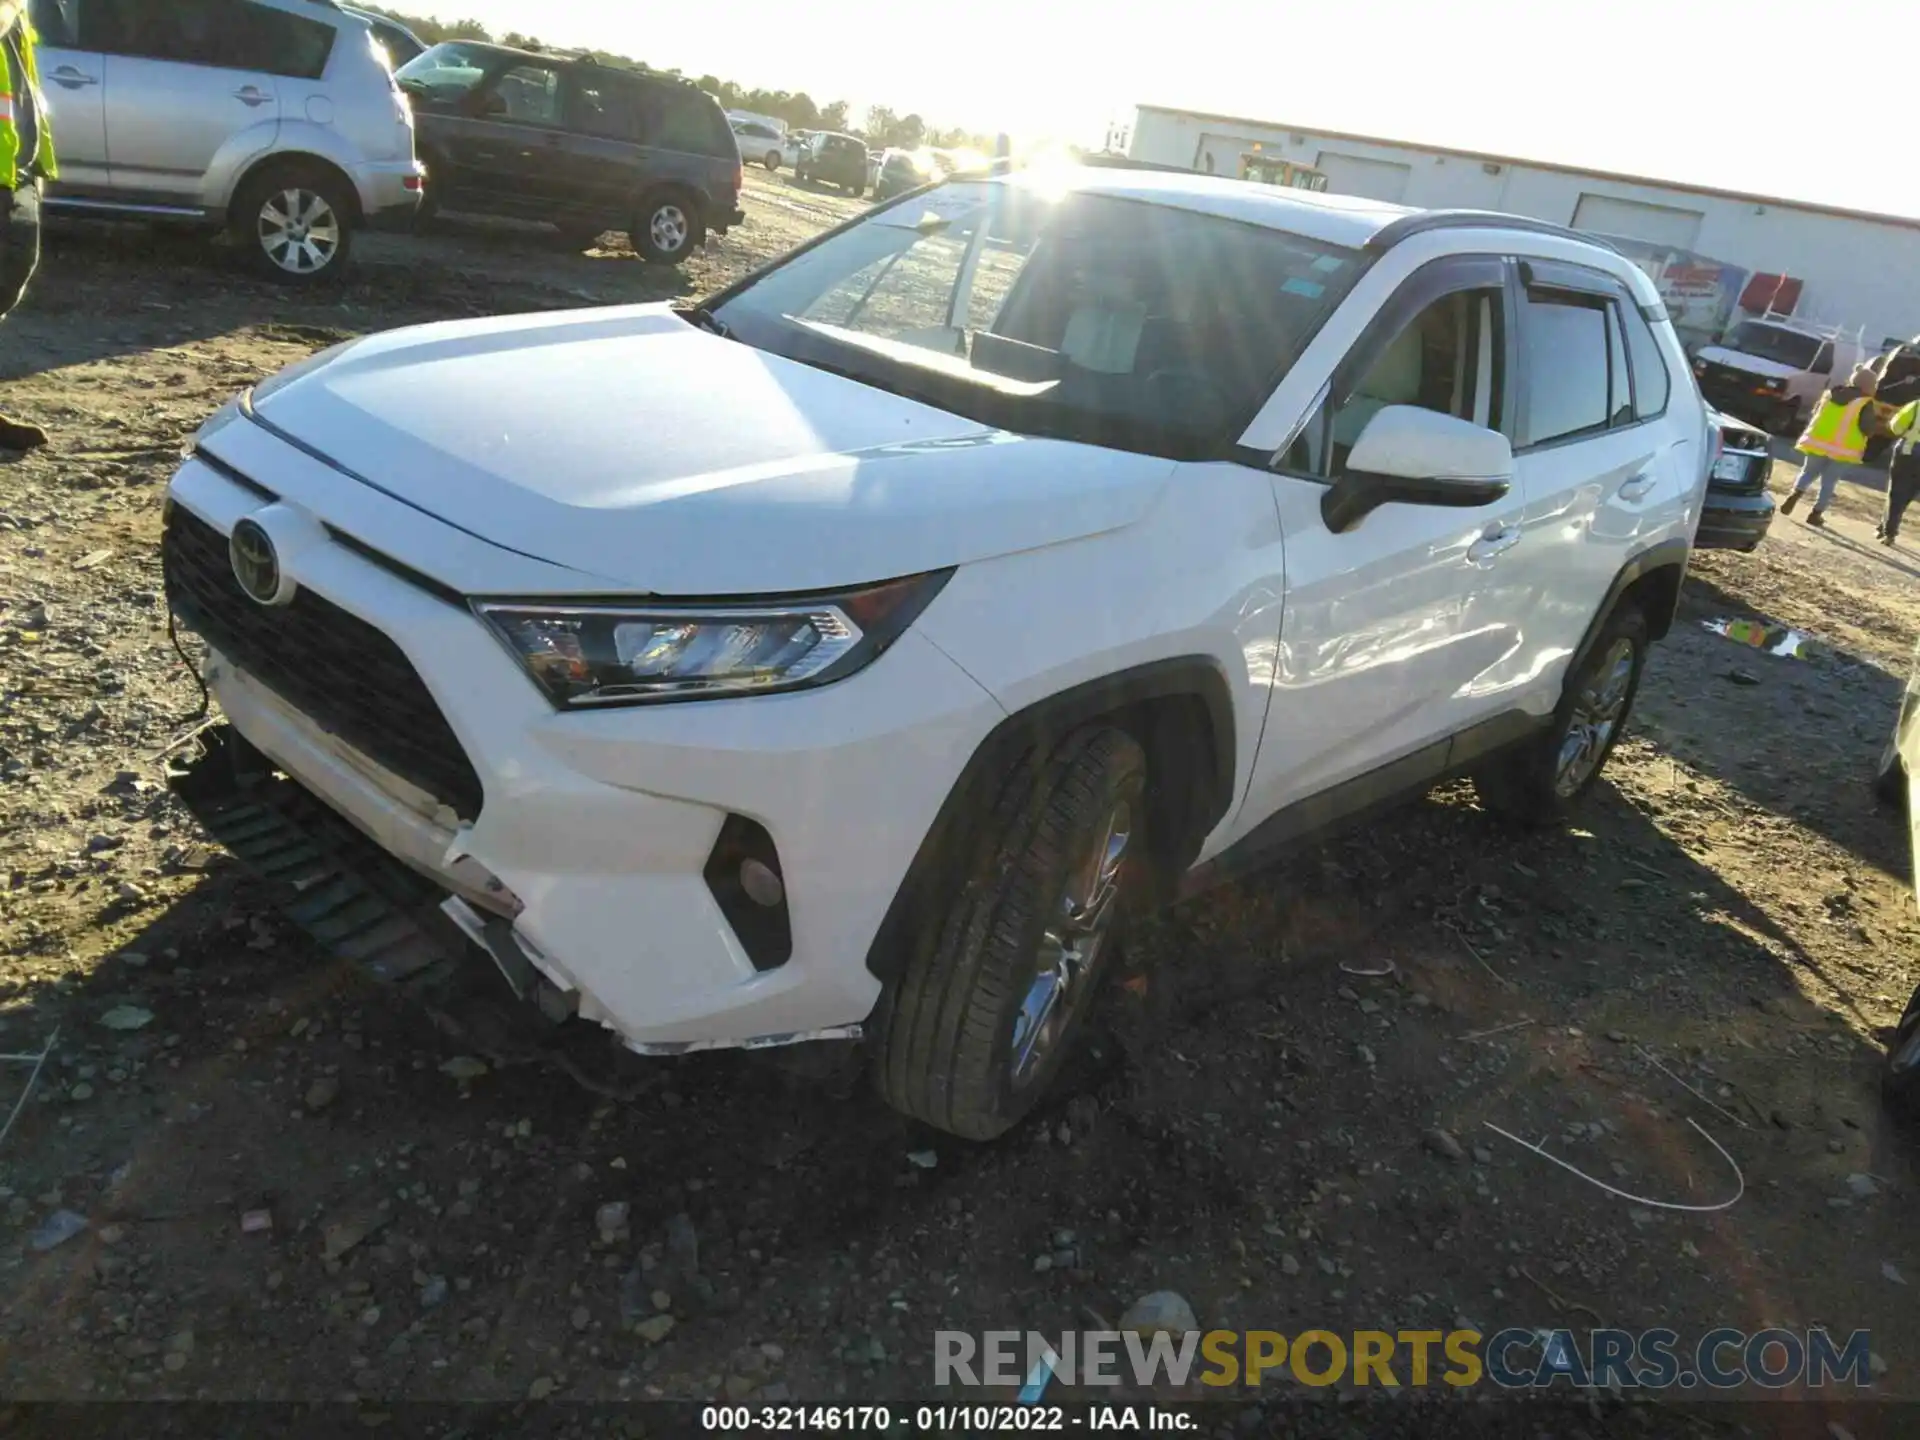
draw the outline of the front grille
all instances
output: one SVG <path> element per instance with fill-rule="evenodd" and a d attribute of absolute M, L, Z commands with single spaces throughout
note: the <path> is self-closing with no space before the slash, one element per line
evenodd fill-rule
<path fill-rule="evenodd" d="M 169 606 L 189 627 L 316 724 L 446 804 L 465 820 L 477 817 L 484 797 L 479 777 L 426 686 L 405 654 L 381 631 L 304 588 L 284 607 L 261 607 L 242 591 L 232 572 L 226 537 L 178 504 L 170 507 L 163 544 L 163 570 Z"/>

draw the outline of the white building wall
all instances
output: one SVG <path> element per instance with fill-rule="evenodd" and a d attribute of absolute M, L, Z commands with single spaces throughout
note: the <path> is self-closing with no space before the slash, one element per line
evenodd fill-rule
<path fill-rule="evenodd" d="M 1862 326 L 1870 347 L 1885 338 L 1920 336 L 1920 223 L 1905 225 L 1697 192 L 1677 186 L 1645 184 L 1383 143 L 1141 108 L 1134 124 L 1130 152 L 1135 158 L 1202 169 L 1209 154 L 1217 174 L 1236 175 L 1240 155 L 1258 141 L 1263 149 L 1313 165 L 1324 153 L 1409 166 L 1400 203 L 1419 208 L 1490 208 L 1571 226 L 1584 194 L 1699 214 L 1700 221 L 1691 249 L 1759 273 L 1787 273 L 1806 282 L 1796 314 L 1851 329 Z"/>

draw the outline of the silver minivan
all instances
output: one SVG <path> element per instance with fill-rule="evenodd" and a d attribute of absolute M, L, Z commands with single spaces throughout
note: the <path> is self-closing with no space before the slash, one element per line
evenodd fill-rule
<path fill-rule="evenodd" d="M 257 268 L 278 281 L 309 282 L 340 272 L 359 226 L 409 222 L 422 194 L 424 170 L 416 158 L 412 114 L 366 21 L 325 0 L 32 0 L 31 15 L 42 40 L 41 73 L 58 149 L 62 178 L 47 189 L 48 211 L 178 221 L 228 229 Z"/>

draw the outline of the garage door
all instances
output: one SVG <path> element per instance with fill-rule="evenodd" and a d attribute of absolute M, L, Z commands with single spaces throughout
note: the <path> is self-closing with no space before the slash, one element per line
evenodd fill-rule
<path fill-rule="evenodd" d="M 1621 236 L 1690 250 L 1696 241 L 1703 217 L 1699 212 L 1599 195 L 1583 194 L 1578 202 L 1573 221 L 1573 228 L 1593 233 Z"/>
<path fill-rule="evenodd" d="M 1315 163 L 1328 177 L 1328 191 L 1335 193 L 1353 195 L 1391 203 L 1400 203 L 1409 184 L 1410 165 L 1322 151 Z"/>

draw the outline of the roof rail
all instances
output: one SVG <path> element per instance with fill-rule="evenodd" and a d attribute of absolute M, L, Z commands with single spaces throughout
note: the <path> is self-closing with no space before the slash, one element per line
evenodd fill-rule
<path fill-rule="evenodd" d="M 1557 236 L 1595 245 L 1620 254 L 1616 247 L 1603 237 L 1564 226 L 1528 217 L 1498 212 L 1467 209 L 1441 209 L 1413 213 L 1389 222 L 1367 242 L 1366 249 L 1380 254 L 1416 235 L 1446 229 L 1504 229 Z"/>

